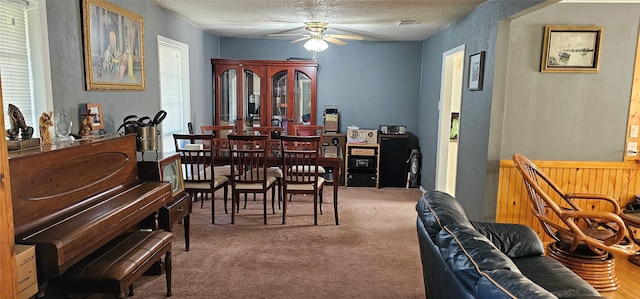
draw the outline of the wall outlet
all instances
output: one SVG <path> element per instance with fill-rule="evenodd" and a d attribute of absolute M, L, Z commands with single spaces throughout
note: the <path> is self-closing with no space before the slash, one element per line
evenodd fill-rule
<path fill-rule="evenodd" d="M 632 125 L 630 128 L 630 138 L 638 138 L 640 129 L 640 126 L 638 125 Z"/>
<path fill-rule="evenodd" d="M 628 142 L 627 147 L 627 156 L 637 156 L 638 154 L 638 150 L 637 146 L 638 146 L 637 142 Z"/>

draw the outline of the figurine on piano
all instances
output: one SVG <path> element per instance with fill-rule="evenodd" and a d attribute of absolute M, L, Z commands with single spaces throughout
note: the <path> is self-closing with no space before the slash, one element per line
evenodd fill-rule
<path fill-rule="evenodd" d="M 39 120 L 39 128 L 40 134 L 41 144 L 51 144 L 51 137 L 49 129 L 49 127 L 53 126 L 52 115 L 52 111 L 47 114 L 46 112 L 43 112 Z"/>
<path fill-rule="evenodd" d="M 93 116 L 96 114 L 87 113 L 82 115 L 84 116 L 84 117 L 82 121 L 80 129 L 78 135 L 83 136 L 89 136 L 93 130 Z"/>
<path fill-rule="evenodd" d="M 10 121 L 10 129 L 6 130 L 6 136 L 11 140 L 19 140 L 18 135 L 20 132 L 20 137 L 24 140 L 30 139 L 33 133 L 33 127 L 27 125 L 23 115 L 17 106 L 10 104 L 8 106 L 8 114 Z"/>

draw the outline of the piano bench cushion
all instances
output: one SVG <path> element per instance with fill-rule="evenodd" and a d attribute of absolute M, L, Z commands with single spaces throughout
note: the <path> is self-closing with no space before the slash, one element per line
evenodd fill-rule
<path fill-rule="evenodd" d="M 167 296 L 170 296 L 170 260 L 171 244 L 173 236 L 171 232 L 159 231 L 134 231 L 119 236 L 70 268 L 64 275 L 65 290 L 68 294 L 79 293 L 112 293 L 117 297 L 121 295 L 132 286 L 133 282 L 137 279 L 157 261 L 161 258 L 162 254 L 166 254 Z"/>

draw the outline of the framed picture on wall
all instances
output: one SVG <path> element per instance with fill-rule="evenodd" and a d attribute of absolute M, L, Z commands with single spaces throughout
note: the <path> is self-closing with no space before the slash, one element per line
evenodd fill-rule
<path fill-rule="evenodd" d="M 482 90 L 483 86 L 484 61 L 485 56 L 485 51 L 480 52 L 469 56 L 468 79 L 468 88 L 473 91 L 478 90 Z"/>
<path fill-rule="evenodd" d="M 541 72 L 572 72 L 595 73 L 599 71 L 599 66 L 600 48 L 603 30 L 603 26 L 565 26 L 547 25 L 545 28 L 543 46 L 541 68 Z"/>
<path fill-rule="evenodd" d="M 143 21 L 141 16 L 103 0 L 83 0 L 83 30 L 85 65 L 86 86 L 87 90 L 145 90 L 144 52 Z"/>
<path fill-rule="evenodd" d="M 92 124 L 93 130 L 97 130 L 104 129 L 104 124 L 101 106 L 100 104 L 90 103 L 86 105 L 86 113 L 90 115 L 92 119 Z"/>

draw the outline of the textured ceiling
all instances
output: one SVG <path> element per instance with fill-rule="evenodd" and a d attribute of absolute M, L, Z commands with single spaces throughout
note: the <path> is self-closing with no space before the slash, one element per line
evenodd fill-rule
<path fill-rule="evenodd" d="M 411 1 L 389 0 L 223 0 L 148 0 L 195 25 L 201 29 L 221 37 L 256 38 L 277 38 L 267 36 L 271 34 L 294 33 L 304 33 L 304 23 L 308 21 L 320 21 L 330 23 L 325 34 L 353 34 L 362 36 L 365 40 L 378 41 L 422 41 L 456 20 L 468 14 L 486 0 L 427 0 Z M 397 25 L 397 21 L 415 21 L 415 24 Z"/>

